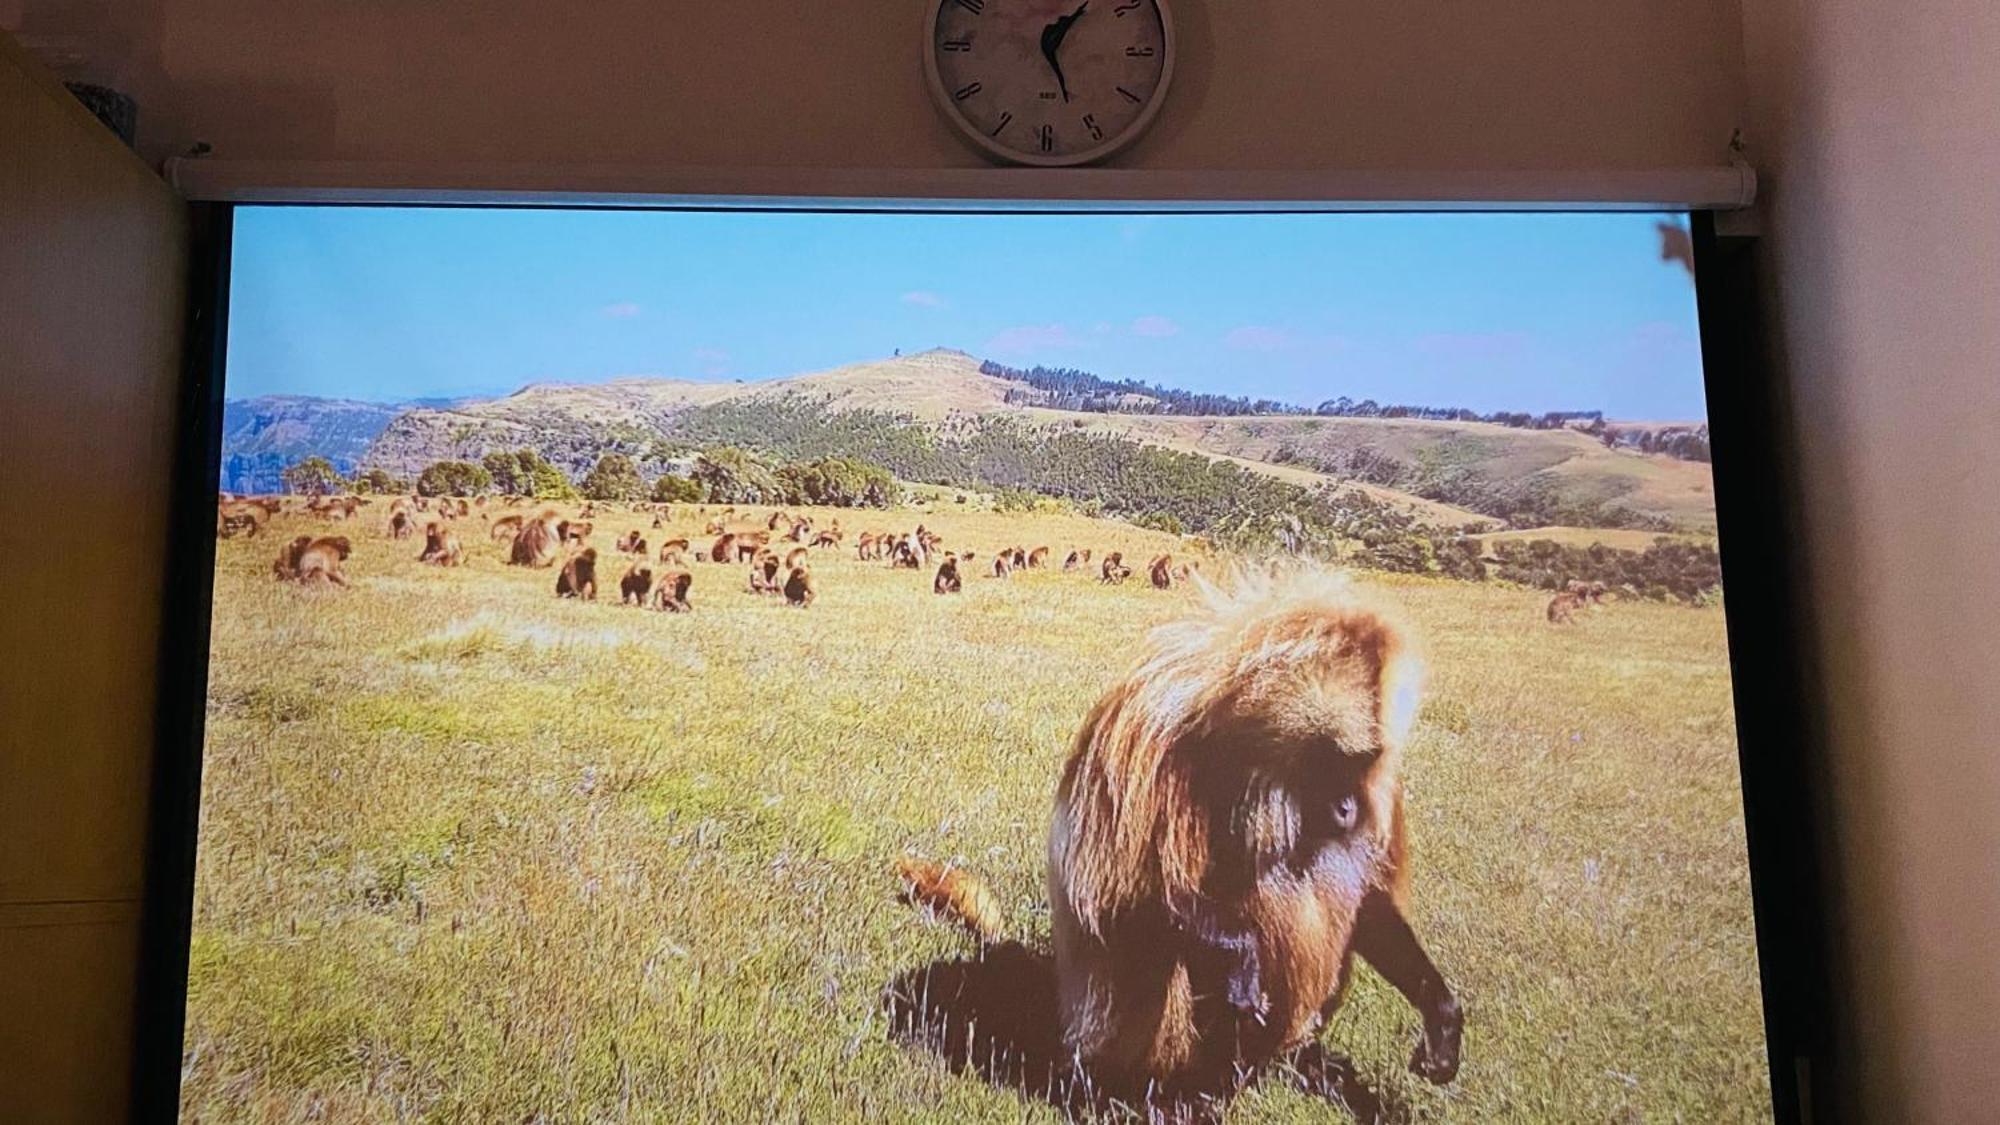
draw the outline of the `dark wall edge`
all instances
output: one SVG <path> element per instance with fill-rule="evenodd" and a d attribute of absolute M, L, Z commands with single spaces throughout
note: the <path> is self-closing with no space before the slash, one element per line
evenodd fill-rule
<path fill-rule="evenodd" d="M 1826 853 L 1824 772 L 1815 748 L 1810 669 L 1805 654 L 1812 625 L 1800 520 L 1791 409 L 1764 338 L 1757 239 L 1718 236 L 1712 213 L 1693 214 L 1698 303 L 1727 609 L 1727 624 L 1769 1061 L 1776 1120 L 1804 1125 L 1844 1120 L 1828 1096 L 1832 1071 L 1830 964 L 1831 943 L 1821 858 Z"/>
<path fill-rule="evenodd" d="M 204 728 L 224 372 L 233 207 L 199 202 L 189 206 L 190 243 L 187 314 L 170 493 L 155 742 L 142 921 L 130 1118 L 134 1121 L 173 1121 L 178 1112 Z"/>

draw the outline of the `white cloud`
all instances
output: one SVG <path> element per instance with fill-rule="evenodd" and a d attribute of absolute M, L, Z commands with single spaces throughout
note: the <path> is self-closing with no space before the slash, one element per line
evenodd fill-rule
<path fill-rule="evenodd" d="M 1157 315 L 1141 316 L 1133 321 L 1130 328 L 1132 334 L 1143 337 L 1162 338 L 1177 335 L 1180 330 L 1179 325 L 1169 318 Z"/>
<path fill-rule="evenodd" d="M 703 375 L 716 376 L 727 373 L 730 357 L 727 351 L 715 348 L 697 348 L 691 354 L 693 360 Z"/>
<path fill-rule="evenodd" d="M 1002 331 L 987 341 L 987 351 L 1000 354 L 1023 354 L 1041 351 L 1074 348 L 1082 342 L 1067 326 L 1058 324 L 1016 326 Z"/>
<path fill-rule="evenodd" d="M 943 297 L 933 291 L 917 290 L 904 293 L 901 299 L 904 303 L 925 308 L 940 309 L 947 307 L 948 303 Z"/>
<path fill-rule="evenodd" d="M 1273 352 L 1289 347 L 1294 342 L 1289 332 L 1265 326 L 1247 325 L 1232 330 L 1224 336 L 1224 342 L 1228 347 L 1250 351 Z"/>
<path fill-rule="evenodd" d="M 604 307 L 600 312 L 604 317 L 615 319 L 626 319 L 639 316 L 643 310 L 639 304 L 632 302 L 617 302 Z"/>

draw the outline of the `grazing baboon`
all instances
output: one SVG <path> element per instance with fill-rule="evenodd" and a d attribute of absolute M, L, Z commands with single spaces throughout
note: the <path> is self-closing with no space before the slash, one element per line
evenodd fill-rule
<path fill-rule="evenodd" d="M 668 539 L 662 543 L 658 558 L 661 563 L 679 564 L 690 548 L 689 540 L 685 538 Z"/>
<path fill-rule="evenodd" d="M 659 577 L 654 593 L 655 604 L 658 609 L 670 612 L 689 612 L 691 608 L 687 596 L 694 577 L 689 571 L 668 571 Z"/>
<path fill-rule="evenodd" d="M 1074 571 L 1088 561 L 1080 551 L 1072 550 L 1065 559 L 1061 569 L 1065 572 Z"/>
<path fill-rule="evenodd" d="M 489 530 L 489 537 L 496 541 L 517 535 L 523 527 L 523 517 L 519 514 L 511 514 L 492 521 Z"/>
<path fill-rule="evenodd" d="M 653 575 L 651 569 L 635 561 L 620 579 L 621 604 L 628 603 L 643 606 L 647 604 L 647 600 L 653 584 Z"/>
<path fill-rule="evenodd" d="M 812 525 L 809 519 L 802 518 L 791 525 L 786 538 L 795 543 L 805 544 L 812 533 Z"/>
<path fill-rule="evenodd" d="M 788 551 L 785 557 L 784 566 L 788 569 L 803 565 L 810 554 L 809 549 L 803 546 L 799 546 Z"/>
<path fill-rule="evenodd" d="M 509 565 L 541 567 L 553 565 L 558 556 L 562 542 L 560 526 L 553 511 L 547 511 L 537 518 L 520 524 L 518 533 L 513 537 L 509 554 Z"/>
<path fill-rule="evenodd" d="M 594 502 L 587 501 L 580 513 L 578 519 L 581 520 L 590 520 L 595 519 L 597 514 L 594 506 Z"/>
<path fill-rule="evenodd" d="M 740 562 L 754 559 L 769 551 L 764 538 L 760 533 L 755 533 L 755 537 L 739 536 L 736 543 L 736 561 Z"/>
<path fill-rule="evenodd" d="M 560 571 L 555 592 L 558 597 L 595 600 L 597 592 L 595 569 L 597 554 L 595 548 L 587 548 L 566 560 Z"/>
<path fill-rule="evenodd" d="M 557 533 L 562 544 L 580 546 L 584 544 L 592 533 L 594 526 L 590 521 L 560 521 L 557 525 Z"/>
<path fill-rule="evenodd" d="M 776 510 L 768 518 L 766 525 L 766 531 L 775 531 L 790 518 L 783 510 Z"/>
<path fill-rule="evenodd" d="M 1157 589 L 1169 589 L 1173 586 L 1172 560 L 1170 555 L 1162 554 L 1153 559 L 1148 567 L 1151 584 Z"/>
<path fill-rule="evenodd" d="M 643 540 L 639 531 L 633 530 L 619 537 L 614 544 L 614 549 L 620 553 L 644 553 Z"/>
<path fill-rule="evenodd" d="M 890 555 L 890 566 L 897 568 L 920 569 L 925 563 L 927 553 L 915 535 L 909 535 L 896 542 Z"/>
<path fill-rule="evenodd" d="M 295 538 L 282 548 L 274 564 L 273 570 L 276 577 L 281 580 L 291 580 L 297 577 L 300 557 L 313 541 L 312 536 L 300 536 Z"/>
<path fill-rule="evenodd" d="M 1024 549 L 1018 546 L 1010 552 L 1010 562 L 1013 569 L 1018 570 L 1025 569 L 1027 564 L 1027 555 Z"/>
<path fill-rule="evenodd" d="M 1007 551 L 1003 550 L 996 555 L 991 569 L 992 577 L 1003 579 L 1010 577 L 1013 570 L 1012 553 Z"/>
<path fill-rule="evenodd" d="M 256 536 L 271 513 L 260 505 L 247 502 L 233 501 L 218 505 L 217 531 L 221 538 L 230 538 L 240 532 L 247 538 Z"/>
<path fill-rule="evenodd" d="M 816 548 L 838 548 L 842 537 L 841 532 L 836 528 L 819 532 L 813 539 L 810 545 Z"/>
<path fill-rule="evenodd" d="M 656 515 L 652 521 L 651 528 L 657 530 L 662 529 L 664 525 L 662 518 Z"/>
<path fill-rule="evenodd" d="M 1107 554 L 1102 561 L 1101 570 L 1101 582 L 1108 584 L 1121 584 L 1131 575 L 1131 570 L 1122 564 L 1122 552 L 1113 551 Z"/>
<path fill-rule="evenodd" d="M 346 588 L 349 584 L 340 564 L 351 555 L 351 543 L 345 536 L 314 538 L 297 554 L 293 576 L 302 584 L 328 583 Z"/>
<path fill-rule="evenodd" d="M 737 557 L 736 546 L 736 536 L 729 533 L 724 533 L 715 540 L 708 553 L 709 560 L 716 563 L 727 563 L 735 561 Z"/>
<path fill-rule="evenodd" d="M 448 531 L 438 521 L 430 521 L 426 527 L 426 543 L 417 561 L 443 566 L 456 566 L 461 563 L 463 552 L 457 536 Z"/>
<path fill-rule="evenodd" d="M 1058 794 L 1050 837 L 1049 884 L 1064 1045 L 1110 1084 L 1163 1085 L 1268 1063 L 1307 1043 L 1340 1002 L 1357 953 L 1419 1009 L 1424 1027 L 1410 1069 L 1434 1083 L 1450 1082 L 1458 1068 L 1463 1013 L 1410 926 L 1400 750 L 1417 708 L 1421 665 L 1397 627 L 1326 575 L 1306 575 L 1284 586 L 1252 583 L 1202 616 L 1158 630 L 1135 673 L 1103 695 L 1075 741 Z"/>
<path fill-rule="evenodd" d="M 1049 548 L 1045 546 L 1039 546 L 1029 552 L 1026 558 L 1026 566 L 1030 569 L 1041 569 L 1046 567 L 1049 553 Z"/>
<path fill-rule="evenodd" d="M 722 520 L 709 520 L 704 525 L 703 534 L 708 534 L 719 535 L 725 533 L 726 527 Z"/>
<path fill-rule="evenodd" d="M 751 592 L 761 594 L 776 594 L 782 591 L 782 584 L 777 578 L 780 568 L 780 561 L 774 553 L 763 551 L 755 559 L 751 568 L 749 578 L 749 587 Z"/>
<path fill-rule="evenodd" d="M 939 595 L 958 593 L 962 591 L 962 582 L 959 570 L 959 560 L 955 554 L 947 553 L 939 567 L 934 580 L 934 593 Z"/>
<path fill-rule="evenodd" d="M 783 587 L 784 596 L 788 605 L 799 608 L 808 608 L 816 596 L 816 587 L 809 568 L 805 566 L 796 566 L 791 569 Z"/>
<path fill-rule="evenodd" d="M 1590 606 L 1601 605 L 1607 588 L 1603 583 L 1571 580 L 1566 583 L 1564 590 L 1553 597 L 1547 607 L 1546 616 L 1550 624 L 1569 624 L 1577 611 Z"/>

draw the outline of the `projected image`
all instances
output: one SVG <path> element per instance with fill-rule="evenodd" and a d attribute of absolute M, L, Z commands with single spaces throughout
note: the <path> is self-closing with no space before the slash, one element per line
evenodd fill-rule
<path fill-rule="evenodd" d="M 182 1112 L 186 1120 L 745 1121 L 1755 1121 L 1771 1117 L 1687 220 L 1682 215 L 976 215 L 246 208 L 236 222 Z"/>

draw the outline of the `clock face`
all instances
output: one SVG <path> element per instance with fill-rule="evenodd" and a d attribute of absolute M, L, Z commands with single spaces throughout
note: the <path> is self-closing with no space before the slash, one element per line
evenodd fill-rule
<path fill-rule="evenodd" d="M 967 138 L 993 155 L 1016 162 L 1040 165 L 1082 164 L 1103 158 L 1136 138 L 1152 120 L 1167 90 L 1173 63 L 1174 38 L 1166 0 L 937 0 L 929 21 L 925 59 L 930 85 L 943 110 Z"/>

